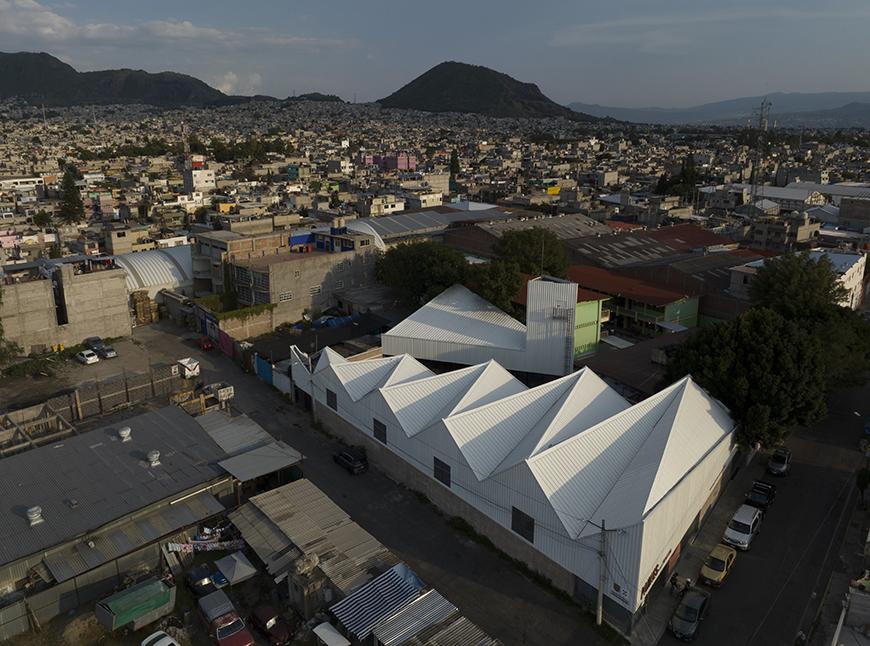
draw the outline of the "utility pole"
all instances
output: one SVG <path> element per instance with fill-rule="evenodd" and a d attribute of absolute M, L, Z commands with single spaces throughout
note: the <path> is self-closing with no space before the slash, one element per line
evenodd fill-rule
<path fill-rule="evenodd" d="M 599 553 L 600 559 L 600 568 L 599 581 L 597 593 L 596 616 L 596 625 L 601 626 L 603 621 L 603 590 L 606 583 L 607 557 L 606 552 L 607 544 L 605 521 L 603 518 L 600 527 L 600 549 Z"/>
<path fill-rule="evenodd" d="M 756 203 L 758 195 L 758 188 L 760 177 L 760 169 L 762 157 L 762 150 L 765 138 L 764 136 L 767 131 L 771 103 L 765 96 L 760 106 L 758 116 L 758 130 L 756 144 L 753 156 L 752 177 L 750 200 L 751 208 Z"/>

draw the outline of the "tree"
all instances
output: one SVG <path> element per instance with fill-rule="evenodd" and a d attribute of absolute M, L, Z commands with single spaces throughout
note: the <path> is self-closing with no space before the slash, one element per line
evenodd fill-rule
<path fill-rule="evenodd" d="M 398 245 L 379 256 L 376 262 L 376 273 L 378 280 L 394 290 L 403 304 L 413 307 L 421 305 L 454 284 L 463 282 L 466 274 L 467 263 L 462 253 L 456 249 L 437 243 L 427 242 Z"/>
<path fill-rule="evenodd" d="M 553 233 L 538 227 L 529 229 L 505 232 L 502 236 L 493 246 L 493 251 L 497 259 L 515 263 L 519 271 L 530 275 L 537 276 L 541 274 L 564 278 L 567 272 L 568 262 L 561 240 Z"/>
<path fill-rule="evenodd" d="M 51 259 L 57 259 L 62 257 L 62 250 L 58 244 L 53 244 L 48 247 L 48 257 Z"/>
<path fill-rule="evenodd" d="M 805 252 L 800 254 L 788 253 L 778 257 L 769 259 L 760 267 L 750 285 L 749 292 L 753 305 L 771 308 L 786 318 L 801 319 L 814 319 L 827 317 L 831 307 L 837 306 L 848 294 L 840 282 L 837 274 L 827 257 L 823 255 L 817 258 Z"/>
<path fill-rule="evenodd" d="M 513 301 L 522 284 L 522 279 L 516 263 L 508 261 L 497 260 L 487 264 L 477 264 L 469 265 L 466 274 L 465 284 L 469 289 L 505 312 L 512 313 L 514 308 Z"/>
<path fill-rule="evenodd" d="M 770 308 L 753 308 L 738 318 L 698 332 L 681 345 L 668 364 L 667 377 L 670 382 L 687 374 L 727 406 L 739 425 L 739 439 L 745 444 L 759 443 L 767 448 L 779 444 L 794 425 L 806 425 L 820 418 L 825 412 L 826 376 L 822 342 L 798 323 L 786 319 Z"/>
<path fill-rule="evenodd" d="M 32 220 L 34 225 L 42 229 L 49 227 L 51 224 L 51 216 L 44 210 L 40 210 L 33 216 Z"/>
<path fill-rule="evenodd" d="M 84 208 L 79 189 L 76 185 L 72 170 L 68 166 L 65 171 L 61 184 L 61 199 L 59 205 L 58 214 L 61 220 L 67 224 L 74 224 L 84 220 Z"/>
<path fill-rule="evenodd" d="M 454 177 L 460 173 L 461 169 L 457 151 L 456 149 L 451 150 L 450 165 L 449 167 L 450 171 L 450 175 Z"/>

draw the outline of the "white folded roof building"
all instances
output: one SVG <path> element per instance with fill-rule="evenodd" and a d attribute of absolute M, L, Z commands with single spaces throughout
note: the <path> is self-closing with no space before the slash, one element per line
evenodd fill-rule
<path fill-rule="evenodd" d="M 402 474 L 411 487 L 425 492 L 438 505 L 456 512 L 450 493 L 509 532 L 500 531 L 523 550 L 546 558 L 547 563 L 525 560 L 531 567 L 551 574 L 556 567 L 561 575 L 553 583 L 582 599 L 594 599 L 600 572 L 601 525 L 607 528 L 605 615 L 611 623 L 628 633 L 652 585 L 671 567 L 682 544 L 715 500 L 734 453 L 734 423 L 726 408 L 687 377 L 633 406 L 588 368 L 529 389 L 494 360 L 437 375 L 408 355 L 351 362 L 326 349 L 310 374 L 305 367 L 308 358 L 298 359 L 293 380 L 315 400 L 315 414 L 327 425 L 351 424 L 365 438 L 370 457 L 387 450 L 415 468 Z M 299 383 L 307 375 L 309 384 Z"/>
<path fill-rule="evenodd" d="M 523 324 L 460 284 L 450 287 L 381 336 L 384 355 L 408 354 L 418 359 L 465 365 L 471 365 L 494 359 L 508 370 L 561 376 L 573 371 L 574 331 L 578 287 L 576 283 L 551 277 L 530 279 L 527 289 L 527 324 Z"/>

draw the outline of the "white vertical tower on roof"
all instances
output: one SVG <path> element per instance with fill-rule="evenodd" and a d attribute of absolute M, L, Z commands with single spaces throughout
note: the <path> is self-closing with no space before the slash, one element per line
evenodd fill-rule
<path fill-rule="evenodd" d="M 570 374 L 573 370 L 574 334 L 578 285 L 566 280 L 545 276 L 530 280 L 528 284 L 526 317 L 527 321 L 526 355 L 531 367 L 527 371 L 548 374 Z"/>

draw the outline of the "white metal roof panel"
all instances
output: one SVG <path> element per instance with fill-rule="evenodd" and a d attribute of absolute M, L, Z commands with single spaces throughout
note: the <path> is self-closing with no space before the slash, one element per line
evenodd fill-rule
<path fill-rule="evenodd" d="M 458 609 L 438 592 L 434 590 L 430 590 L 413 601 L 374 629 L 373 633 L 378 643 L 384 646 L 399 646 L 425 629 L 446 619 L 452 615 L 458 613 Z"/>
<path fill-rule="evenodd" d="M 289 467 L 300 462 L 302 458 L 302 454 L 282 441 L 279 441 L 256 447 L 242 453 L 221 461 L 217 463 L 240 482 L 246 482 L 267 474 Z"/>
<path fill-rule="evenodd" d="M 521 350 L 526 346 L 526 326 L 458 283 L 444 291 L 390 330 L 384 335 L 401 338 L 415 338 L 438 342 Z"/>
<path fill-rule="evenodd" d="M 115 261 L 126 272 L 126 283 L 129 291 L 160 288 L 181 289 L 193 286 L 192 258 L 191 245 L 177 246 L 124 254 L 115 257 Z"/>
<path fill-rule="evenodd" d="M 431 371 L 407 354 L 391 357 L 348 362 L 331 366 L 334 373 L 354 402 L 358 401 L 374 390 L 382 387 L 432 375 Z"/>

